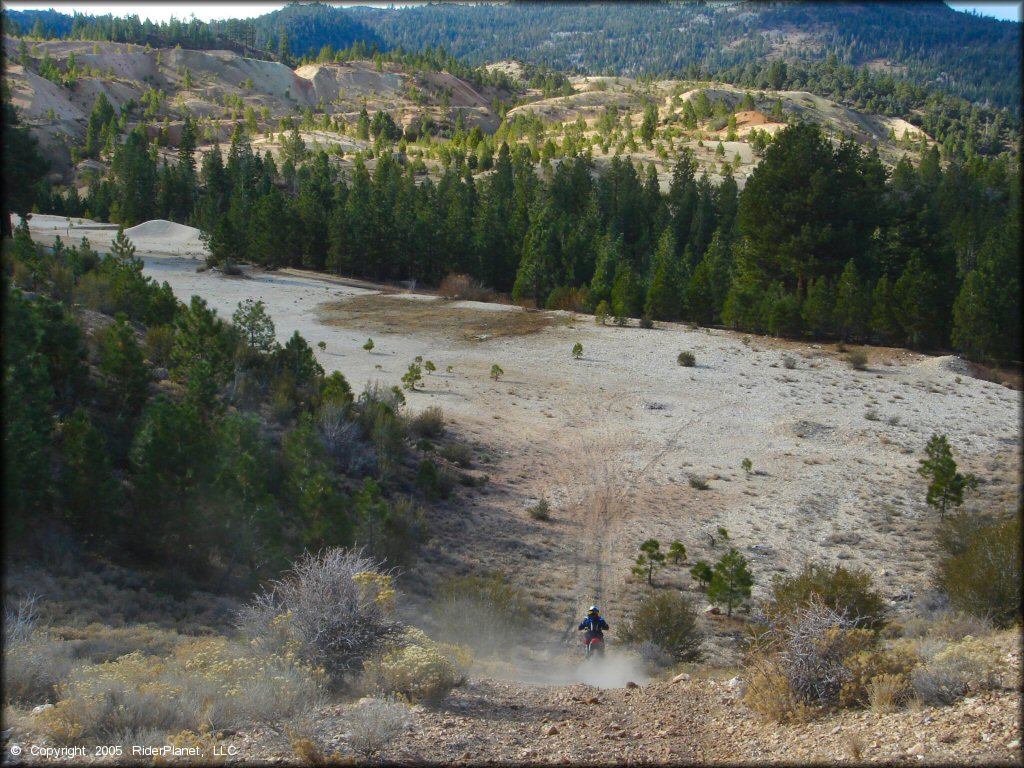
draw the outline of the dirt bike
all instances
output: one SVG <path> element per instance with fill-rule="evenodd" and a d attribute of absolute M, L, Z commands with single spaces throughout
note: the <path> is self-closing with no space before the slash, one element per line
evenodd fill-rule
<path fill-rule="evenodd" d="M 593 635 L 584 638 L 585 655 L 585 659 L 598 658 L 603 658 L 605 649 L 605 644 L 602 636 L 598 635 Z"/>

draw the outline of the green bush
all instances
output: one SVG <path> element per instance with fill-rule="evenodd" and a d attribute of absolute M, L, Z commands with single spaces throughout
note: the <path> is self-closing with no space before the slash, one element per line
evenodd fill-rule
<path fill-rule="evenodd" d="M 677 361 L 680 366 L 687 367 L 695 367 L 695 357 L 693 353 L 688 351 L 683 351 L 678 354 Z"/>
<path fill-rule="evenodd" d="M 702 636 L 697 626 L 697 614 L 690 600 L 679 592 L 664 591 L 656 593 L 643 600 L 633 618 L 622 627 L 622 638 L 632 645 L 651 643 L 661 648 L 676 662 L 693 661 L 700 659 Z"/>
<path fill-rule="evenodd" d="M 442 409 L 436 406 L 431 406 L 418 414 L 409 421 L 409 431 L 414 435 L 418 437 L 438 437 L 444 432 L 444 417 Z"/>
<path fill-rule="evenodd" d="M 975 516 L 960 513 L 947 520 L 940 533 L 940 543 L 945 552 L 938 562 L 937 577 L 938 585 L 949 597 L 954 607 L 989 619 L 999 626 L 1009 626 L 1020 618 L 1020 598 L 1022 585 L 1021 566 L 1020 521 L 1016 515 L 994 520 L 979 519 Z"/>
<path fill-rule="evenodd" d="M 852 350 L 847 356 L 847 361 L 851 368 L 855 370 L 866 370 L 868 363 L 868 357 L 866 353 L 861 350 Z"/>
<path fill-rule="evenodd" d="M 863 570 L 846 568 L 841 565 L 830 566 L 820 563 L 808 563 L 798 575 L 790 577 L 774 576 L 771 585 L 771 593 L 766 610 L 773 614 L 791 614 L 798 608 L 803 608 L 810 604 L 812 594 L 820 597 L 826 606 L 839 613 L 843 613 L 859 627 L 880 630 L 886 623 L 887 605 L 881 594 L 872 588 L 870 574 Z"/>
<path fill-rule="evenodd" d="M 537 503 L 527 508 L 530 517 L 536 520 L 546 521 L 550 519 L 550 505 L 546 498 L 541 498 Z"/>
<path fill-rule="evenodd" d="M 415 481 L 417 486 L 429 499 L 445 499 L 449 497 L 456 481 L 450 472 L 444 469 L 438 469 L 437 465 L 429 458 L 423 458 L 420 462 Z"/>
<path fill-rule="evenodd" d="M 701 477 L 694 475 L 690 475 L 688 479 L 689 485 L 695 489 L 700 490 L 705 490 L 709 489 L 709 484 Z"/>
<path fill-rule="evenodd" d="M 470 446 L 464 443 L 455 442 L 444 446 L 440 452 L 443 458 L 452 463 L 464 469 L 470 468 L 472 465 L 473 452 Z"/>

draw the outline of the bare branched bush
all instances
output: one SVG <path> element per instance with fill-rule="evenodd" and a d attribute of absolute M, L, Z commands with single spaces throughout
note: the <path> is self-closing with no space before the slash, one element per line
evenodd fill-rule
<path fill-rule="evenodd" d="M 3 637 L 4 647 L 8 649 L 14 646 L 28 641 L 36 627 L 38 615 L 38 604 L 40 597 L 34 593 L 19 600 L 15 606 L 11 607 L 5 604 L 3 619 Z"/>
<path fill-rule="evenodd" d="M 348 712 L 349 743 L 353 750 L 368 761 L 381 753 L 396 739 L 402 735 L 411 722 L 411 718 L 408 706 L 393 698 L 375 697 L 362 700 Z"/>
<path fill-rule="evenodd" d="M 783 680 L 788 693 L 767 697 L 752 680 L 748 690 L 748 703 L 756 707 L 761 699 L 790 702 L 779 706 L 790 707 L 793 702 L 809 705 L 828 705 L 838 703 L 842 686 L 854 677 L 846 662 L 852 655 L 869 647 L 875 640 L 876 634 L 867 629 L 858 629 L 859 617 L 851 617 L 845 611 L 839 612 L 824 604 L 819 596 L 813 595 L 807 604 L 788 613 L 767 617 L 767 629 L 757 638 L 750 666 L 762 670 L 761 678 L 776 687 Z"/>
<path fill-rule="evenodd" d="M 272 643 L 294 641 L 305 660 L 326 672 L 331 682 L 338 683 L 347 672 L 358 668 L 369 653 L 400 632 L 402 624 L 391 616 L 395 595 L 392 572 L 383 570 L 378 562 L 359 552 L 330 547 L 316 555 L 307 553 L 295 563 L 289 573 L 239 613 L 239 626 L 259 641 Z"/>

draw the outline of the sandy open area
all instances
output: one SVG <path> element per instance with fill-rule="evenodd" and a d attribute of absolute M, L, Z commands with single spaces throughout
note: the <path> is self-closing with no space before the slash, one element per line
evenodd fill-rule
<path fill-rule="evenodd" d="M 500 569 L 529 591 L 553 632 L 565 630 L 581 603 L 599 596 L 608 615 L 619 616 L 645 588 L 628 576 L 638 545 L 647 537 L 685 542 L 691 561 L 719 559 L 724 549 L 710 539 L 720 525 L 752 563 L 758 597 L 775 573 L 792 572 L 811 558 L 866 568 L 888 597 L 919 597 L 928 586 L 934 549 L 933 513 L 925 507 L 925 483 L 915 470 L 932 433 L 947 434 L 960 468 L 983 479 L 972 504 L 1016 506 L 1020 479 L 1020 393 L 967 375 L 967 364 L 954 357 L 930 357 L 898 349 L 868 348 L 869 369 L 855 372 L 832 345 L 803 344 L 663 323 L 651 330 L 596 325 L 592 318 L 373 290 L 358 283 L 289 270 L 270 273 L 248 270 L 244 279 L 198 269 L 202 244 L 177 224 L 150 222 L 135 228 L 148 275 L 169 283 L 182 301 L 199 294 L 224 318 L 246 297 L 265 301 L 282 343 L 296 330 L 307 339 L 327 371 L 340 370 L 358 392 L 368 382 L 396 385 L 415 355 L 434 361 L 438 372 L 424 376 L 425 389 L 407 396 L 412 412 L 440 405 L 453 432 L 477 448 L 472 474 L 491 478 L 483 489 L 460 489 L 446 507 L 431 513 L 434 537 L 425 544 L 416 587 L 426 590 L 437 574 L 471 568 Z M 33 236 L 45 244 L 57 233 L 69 243 L 86 234 L 96 247 L 108 242 L 115 230 L 81 220 L 39 216 L 32 219 Z M 543 496 L 554 506 L 550 522 L 533 521 L 526 508 Z M 692 590 L 687 568 L 668 566 L 659 579 Z M 685 349 L 695 354 L 696 367 L 679 367 L 676 356 Z M 585 347 L 582 360 L 573 360 L 569 351 L 577 341 Z M 495 362 L 506 372 L 497 382 L 487 375 Z M 707 481 L 706 491 L 691 486 L 690 478 Z M 371 354 L 361 348 L 369 336 L 376 342 Z M 743 458 L 752 460 L 752 474 L 741 469 Z"/>

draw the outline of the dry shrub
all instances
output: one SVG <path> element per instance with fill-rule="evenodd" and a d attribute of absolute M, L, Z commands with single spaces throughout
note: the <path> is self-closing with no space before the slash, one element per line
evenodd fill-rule
<path fill-rule="evenodd" d="M 379 563 L 361 553 L 340 548 L 330 548 L 316 555 L 305 553 L 282 580 L 272 582 L 271 589 L 263 593 L 239 613 L 238 625 L 253 638 L 258 649 L 263 653 L 294 652 L 315 667 L 324 669 L 331 683 L 340 684 L 348 671 L 358 669 L 366 657 L 400 632 L 401 624 L 391 616 L 396 595 L 392 573 L 383 571 Z"/>
<path fill-rule="evenodd" d="M 1003 663 L 1000 652 L 985 641 L 968 636 L 956 643 L 949 643 L 935 654 L 925 665 L 914 669 L 911 677 L 914 691 L 923 703 L 934 705 L 950 704 L 972 691 L 979 691 L 997 688 L 1001 685 L 1002 667 Z"/>
<path fill-rule="evenodd" d="M 411 720 L 408 706 L 394 698 L 382 697 L 374 697 L 361 700 L 348 714 L 349 743 L 353 750 L 366 760 L 370 760 L 383 751 L 408 728 Z"/>
<path fill-rule="evenodd" d="M 817 596 L 827 606 L 852 618 L 856 626 L 878 630 L 884 626 L 887 609 L 885 601 L 881 594 L 872 587 L 870 575 L 866 570 L 848 569 L 840 565 L 830 566 L 818 563 L 807 563 L 799 574 L 791 577 L 773 576 L 771 587 L 772 592 L 766 611 L 771 614 L 790 613 L 799 607 L 806 607 L 813 596 Z M 838 539 L 836 543 L 851 543 Z"/>
<path fill-rule="evenodd" d="M 27 641 L 31 638 L 36 626 L 38 614 L 39 595 L 32 594 L 20 599 L 14 607 L 4 604 L 3 623 L 3 642 L 5 647 L 9 648 Z"/>
<path fill-rule="evenodd" d="M 587 305 L 588 299 L 587 294 L 588 292 L 586 288 L 558 287 L 551 292 L 548 297 L 545 304 L 545 308 L 549 310 L 559 310 L 575 312 L 581 312 Z"/>
<path fill-rule="evenodd" d="M 285 727 L 285 733 L 294 755 L 301 765 L 314 766 L 353 765 L 355 760 L 350 756 L 343 756 L 336 750 L 328 754 L 308 720 L 303 720 L 299 724 Z"/>
<path fill-rule="evenodd" d="M 182 641 L 171 656 L 160 658 L 133 652 L 116 661 L 78 668 L 59 688 L 59 702 L 38 716 L 40 727 L 56 742 L 106 741 L 149 730 L 166 734 L 208 728 L 238 727 L 253 723 L 273 723 L 307 711 L 319 701 L 319 672 L 286 656 L 257 657 L 244 647 L 218 637 Z"/>
<path fill-rule="evenodd" d="M 968 513 L 960 513 L 947 518 L 940 532 L 940 544 L 945 551 L 938 564 L 937 582 L 956 608 L 988 618 L 1000 626 L 1010 626 L 1020 618 L 1020 597 L 1022 585 L 1022 570 L 1019 515 L 1010 515 L 1001 519 L 989 519 Z"/>
<path fill-rule="evenodd" d="M 802 722 L 810 719 L 813 713 L 812 708 L 798 698 L 794 693 L 785 672 L 777 660 L 761 655 L 757 655 L 749 659 L 746 672 L 747 684 L 744 698 L 745 704 L 768 720 L 782 723 L 789 722 Z"/>
<path fill-rule="evenodd" d="M 29 639 L 5 647 L 3 659 L 3 698 L 5 703 L 12 703 L 33 705 L 56 701 L 56 687 L 70 675 L 76 664 L 71 645 L 46 634 L 38 633 Z"/>
<path fill-rule="evenodd" d="M 659 592 L 644 599 L 639 605 L 633 618 L 622 627 L 623 640 L 632 644 L 650 643 L 658 645 L 674 661 L 694 661 L 700 658 L 703 638 L 697 624 L 697 612 L 691 600 L 679 592 Z"/>
<path fill-rule="evenodd" d="M 901 634 L 908 638 L 938 638 L 951 641 L 957 641 L 969 636 L 985 636 L 993 631 L 993 624 L 983 617 L 947 608 L 940 608 L 925 615 L 912 617 L 904 621 Z"/>
<path fill-rule="evenodd" d="M 453 688 L 464 683 L 472 656 L 466 647 L 435 643 L 418 629 L 409 628 L 400 639 L 389 648 L 367 660 L 364 666 L 363 684 L 367 690 L 387 694 L 399 694 L 412 701 L 438 702 Z"/>
<path fill-rule="evenodd" d="M 438 288 L 438 294 L 444 298 L 486 302 L 492 298 L 493 292 L 478 280 L 466 274 L 449 274 L 442 281 Z"/>
<path fill-rule="evenodd" d="M 895 711 L 910 697 L 912 689 L 906 676 L 899 674 L 882 674 L 871 678 L 868 687 L 868 696 L 871 709 L 875 712 L 882 713 Z"/>
<path fill-rule="evenodd" d="M 839 702 L 842 707 L 857 706 L 862 707 L 871 705 L 871 686 L 874 679 L 881 676 L 900 677 L 907 683 L 914 668 L 922 662 L 913 644 L 905 641 L 897 641 L 892 647 L 884 649 L 870 649 L 853 654 L 845 662 L 845 666 L 851 676 L 841 687 Z"/>
<path fill-rule="evenodd" d="M 778 719 L 780 711 L 800 712 L 797 704 L 813 706 L 838 704 L 842 686 L 853 677 L 846 663 L 851 656 L 870 647 L 877 636 L 869 630 L 856 628 L 855 620 L 825 605 L 817 595 L 813 595 L 807 606 L 794 609 L 791 613 L 772 616 L 767 619 L 767 628 L 755 639 L 750 664 L 760 683 L 751 683 L 753 694 L 748 687 L 749 704 L 763 714 Z"/>

